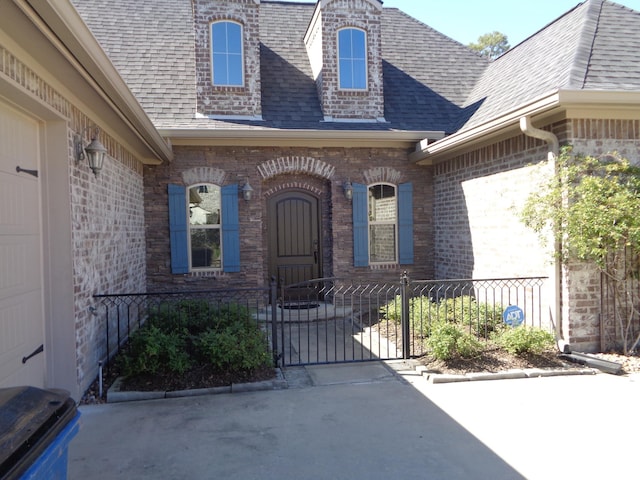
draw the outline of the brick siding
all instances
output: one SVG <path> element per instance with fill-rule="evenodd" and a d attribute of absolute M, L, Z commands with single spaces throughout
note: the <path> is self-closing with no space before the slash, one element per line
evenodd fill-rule
<path fill-rule="evenodd" d="M 268 245 L 267 198 L 284 190 L 304 190 L 319 198 L 321 213 L 323 275 L 366 281 L 397 280 L 405 268 L 416 278 L 431 278 L 433 274 L 431 206 L 432 199 L 431 168 L 408 164 L 406 149 L 329 148 L 309 148 L 175 147 L 175 160 L 169 164 L 145 167 L 145 216 L 147 236 L 147 275 L 149 290 L 168 288 L 209 288 L 227 286 L 267 285 L 268 279 Z M 170 251 L 167 190 L 167 183 L 185 184 L 183 172 L 204 167 L 211 167 L 225 172 L 226 184 L 243 183 L 247 178 L 254 190 L 253 198 L 249 203 L 239 198 L 241 271 L 237 273 L 214 272 L 195 274 L 173 275 L 170 270 Z M 390 169 L 399 183 L 410 181 L 414 184 L 414 241 L 415 263 L 409 266 L 393 266 L 384 270 L 353 267 L 353 238 L 351 205 L 344 196 L 343 182 L 348 179 L 354 182 L 365 183 L 365 177 L 377 178 L 372 169 L 384 178 Z M 263 177 L 265 169 L 270 165 L 278 169 Z M 295 158 L 305 158 L 304 162 L 295 162 Z"/>

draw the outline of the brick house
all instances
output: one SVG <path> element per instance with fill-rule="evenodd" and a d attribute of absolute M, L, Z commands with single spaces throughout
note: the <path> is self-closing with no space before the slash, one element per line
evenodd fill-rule
<path fill-rule="evenodd" d="M 358 278 L 364 282 L 396 281 L 405 269 L 414 278 L 480 278 L 549 275 L 549 317 L 565 341 L 582 350 L 598 350 L 601 344 L 599 278 L 582 266 L 553 266 L 536 237 L 517 220 L 517 209 L 534 186 L 534 164 L 554 154 L 562 143 L 589 154 L 615 150 L 640 162 L 640 13 L 606 0 L 586 0 L 492 63 L 395 8 L 384 8 L 380 0 L 322 0 L 305 3 L 252 0 L 113 0 L 107 16 L 100 0 L 66 2 L 13 0 L 0 6 L 0 107 L 10 125 L 41 137 L 40 150 L 32 155 L 42 172 L 40 179 L 28 178 L 40 203 L 41 226 L 35 241 L 44 253 L 32 274 L 44 299 L 34 329 L 42 329 L 44 350 L 29 377 L 15 361 L 30 348 L 0 343 L 0 386 L 22 382 L 67 388 L 77 397 L 95 377 L 104 331 L 91 311 L 93 294 L 264 285 L 273 276 L 285 283 L 320 277 Z M 89 139 L 97 126 L 108 156 L 98 178 L 74 154 L 77 134 Z M 17 176 L 12 161 L 0 156 L 0 172 L 11 184 Z M 17 303 L 18 294 L 0 283 L 0 306 Z M 0 226 L 0 239 L 9 238 L 9 227 Z M 0 333 L 13 328 L 7 315 Z M 0 139 L 14 138 L 8 127 Z"/>

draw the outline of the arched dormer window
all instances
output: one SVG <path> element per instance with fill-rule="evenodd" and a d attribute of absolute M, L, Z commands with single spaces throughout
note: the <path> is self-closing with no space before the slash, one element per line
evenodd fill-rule
<path fill-rule="evenodd" d="M 242 31 L 242 26 L 238 23 L 230 21 L 218 21 L 211 24 L 211 39 L 212 73 L 213 85 L 220 86 L 244 86 L 244 81 L 243 36 Z"/>
<path fill-rule="evenodd" d="M 354 28 L 345 28 L 338 31 L 338 57 L 339 79 L 339 88 L 347 90 L 367 90 L 367 54 L 366 35 L 365 31 Z"/>

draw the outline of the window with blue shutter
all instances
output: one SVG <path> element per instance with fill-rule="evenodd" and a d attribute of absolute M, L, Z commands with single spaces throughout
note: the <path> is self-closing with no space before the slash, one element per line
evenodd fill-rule
<path fill-rule="evenodd" d="M 367 266 L 371 264 L 382 264 L 397 263 L 402 265 L 413 264 L 414 259 L 413 236 L 413 217 L 412 184 L 407 183 L 396 186 L 389 184 L 382 183 L 369 186 L 353 183 L 353 212 L 354 266 Z"/>
<path fill-rule="evenodd" d="M 174 274 L 187 273 L 194 269 L 221 269 L 226 272 L 240 272 L 238 196 L 238 184 L 230 185 L 221 188 L 210 184 L 197 185 L 188 189 L 182 186 L 172 184 L 168 186 L 171 253 L 171 269 Z"/>

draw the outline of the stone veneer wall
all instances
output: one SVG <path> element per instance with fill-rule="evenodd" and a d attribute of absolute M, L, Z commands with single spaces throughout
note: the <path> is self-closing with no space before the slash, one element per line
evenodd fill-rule
<path fill-rule="evenodd" d="M 108 157 L 98 179 L 93 176 L 85 161 L 76 164 L 73 154 L 73 137 L 76 132 L 84 132 L 86 127 L 96 125 L 96 121 L 88 117 L 72 102 L 0 44 L 0 72 L 25 91 L 67 118 L 69 148 L 68 159 L 70 182 L 70 198 L 72 222 L 73 276 L 76 343 L 76 352 L 69 352 L 76 360 L 78 391 L 84 391 L 97 376 L 98 360 L 102 360 L 105 352 L 105 327 L 103 318 L 92 314 L 89 308 L 95 305 L 93 294 L 144 291 L 146 285 L 143 200 L 142 189 L 142 164 L 105 132 L 101 131 L 100 140 L 108 150 Z M 87 131 L 85 138 L 85 146 L 89 139 Z"/>
<path fill-rule="evenodd" d="M 266 285 L 268 281 L 267 220 L 267 197 L 286 189 L 298 189 L 307 191 L 319 197 L 321 209 L 323 275 L 340 277 L 364 282 L 397 281 L 405 269 L 415 278 L 431 278 L 433 274 L 433 251 L 431 212 L 433 198 L 431 188 L 431 169 L 410 164 L 407 159 L 408 152 L 402 149 L 326 148 L 174 147 L 175 159 L 170 164 L 145 167 L 145 213 L 147 236 L 147 275 L 149 290 L 168 288 L 186 289 Z M 211 272 L 173 275 L 170 270 L 170 248 L 168 218 L 167 183 L 187 184 L 194 178 L 189 174 L 186 182 L 184 173 L 204 168 L 224 173 L 218 177 L 224 180 L 224 184 L 243 183 L 246 177 L 255 191 L 250 203 L 239 198 L 241 272 L 236 273 Z M 344 196 L 343 183 L 347 179 L 361 183 L 388 181 L 395 183 L 413 182 L 415 265 L 357 268 L 353 266 L 353 238 L 351 205 Z"/>
<path fill-rule="evenodd" d="M 384 106 L 381 39 L 381 5 L 377 7 L 365 0 L 331 0 L 322 7 L 321 16 L 322 54 L 323 54 L 321 74 L 317 80 L 323 113 L 327 117 L 338 119 L 380 119 L 384 117 Z M 367 91 L 348 91 L 339 89 L 338 74 L 338 53 L 337 38 L 338 30 L 345 27 L 355 27 L 366 31 L 367 51 Z"/>
<path fill-rule="evenodd" d="M 260 37 L 259 20 L 260 0 L 194 0 L 195 44 L 197 88 L 197 112 L 206 115 L 219 115 L 261 117 Z M 210 28 L 211 22 L 220 20 L 228 20 L 240 23 L 243 28 L 244 66 L 244 85 L 240 87 L 230 86 L 213 86 L 212 81 L 212 69 L 210 43 L 211 37 Z"/>

